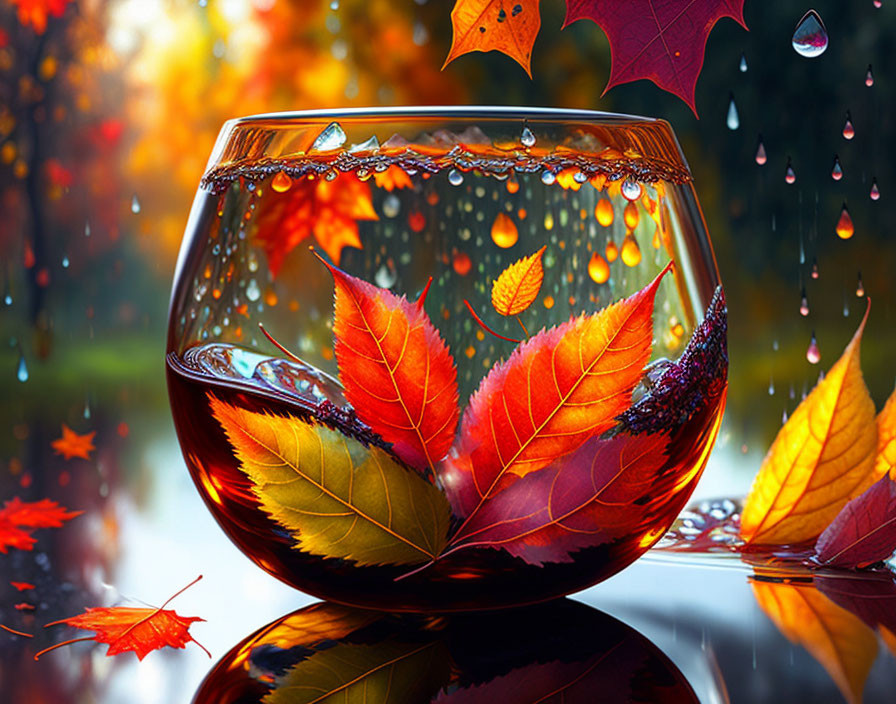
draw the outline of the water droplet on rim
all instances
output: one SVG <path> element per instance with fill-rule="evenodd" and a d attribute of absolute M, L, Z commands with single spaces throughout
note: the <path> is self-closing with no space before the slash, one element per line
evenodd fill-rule
<path fill-rule="evenodd" d="M 378 150 L 380 146 L 378 139 L 375 134 L 362 143 L 358 144 L 354 144 L 349 148 L 349 152 L 352 153 Z"/>
<path fill-rule="evenodd" d="M 556 182 L 556 175 L 552 172 L 548 170 L 544 170 L 541 175 L 541 181 L 546 185 L 551 185 Z"/>
<path fill-rule="evenodd" d="M 827 31 L 821 18 L 816 11 L 810 9 L 798 22 L 792 38 L 792 46 L 798 54 L 806 58 L 814 58 L 819 56 L 827 49 L 829 41 Z"/>
<path fill-rule="evenodd" d="M 628 177 L 623 183 L 621 187 L 621 193 L 628 201 L 635 201 L 642 195 L 642 188 L 640 183 Z"/>
<path fill-rule="evenodd" d="M 462 173 L 456 169 L 451 169 L 448 174 L 448 180 L 450 184 L 454 186 L 460 186 L 463 182 L 464 178 Z"/>
<path fill-rule="evenodd" d="M 282 193 L 290 189 L 292 185 L 292 180 L 289 175 L 282 171 L 280 171 L 272 178 L 271 187 L 275 192 Z"/>
<path fill-rule="evenodd" d="M 738 112 L 735 103 L 733 95 L 731 95 L 726 119 L 726 125 L 731 130 L 737 130 L 740 124 Z"/>
<path fill-rule="evenodd" d="M 345 133 L 341 127 L 337 122 L 332 122 L 319 134 L 312 145 L 311 150 L 326 151 L 336 149 L 342 146 L 345 142 L 347 138 Z"/>
<path fill-rule="evenodd" d="M 530 147 L 534 146 L 536 142 L 536 138 L 534 134 L 528 126 L 524 126 L 522 130 L 520 140 L 522 144 L 526 147 Z"/>

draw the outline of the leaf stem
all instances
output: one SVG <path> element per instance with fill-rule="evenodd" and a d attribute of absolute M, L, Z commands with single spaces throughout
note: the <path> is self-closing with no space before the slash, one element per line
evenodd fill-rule
<path fill-rule="evenodd" d="M 31 634 L 16 630 L 7 626 L 3 624 L 0 624 L 0 628 L 10 633 L 21 636 L 29 638 L 35 637 Z"/>
<path fill-rule="evenodd" d="M 526 339 L 528 340 L 530 336 L 526 327 L 519 316 L 515 316 L 517 321 L 522 329 L 523 329 L 525 336 Z"/>
<path fill-rule="evenodd" d="M 472 307 L 468 300 L 464 299 L 464 303 L 476 322 L 487 332 L 496 337 L 503 340 L 515 343 L 520 343 L 522 340 L 506 337 L 494 331 L 479 317 Z"/>
<path fill-rule="evenodd" d="M 273 337 L 264 327 L 263 323 L 259 322 L 258 325 L 261 331 L 270 342 L 282 352 L 293 360 L 302 364 L 306 364 L 303 360 L 286 348 Z"/>

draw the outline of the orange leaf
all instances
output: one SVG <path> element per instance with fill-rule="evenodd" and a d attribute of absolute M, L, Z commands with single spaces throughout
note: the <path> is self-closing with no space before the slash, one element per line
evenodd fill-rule
<path fill-rule="evenodd" d="M 374 172 L 374 179 L 377 187 L 390 192 L 396 189 L 410 188 L 413 185 L 410 177 L 404 169 L 394 164 L 388 167 L 384 172 Z"/>
<path fill-rule="evenodd" d="M 582 315 L 555 327 L 540 332 L 516 348 L 507 361 L 493 368 L 473 395 L 463 417 L 459 450 L 442 472 L 444 485 L 457 511 L 466 516 L 496 491 L 520 477 L 550 464 L 553 460 L 576 449 L 590 437 L 601 434 L 615 425 L 615 418 L 631 405 L 631 395 L 651 354 L 653 334 L 652 316 L 656 291 L 670 264 L 645 289 L 592 315 Z"/>
<path fill-rule="evenodd" d="M 457 0 L 451 15 L 453 30 L 452 46 L 443 68 L 460 55 L 474 51 L 499 51 L 519 62 L 531 79 L 531 54 L 533 45 L 540 28 L 539 0 Z"/>
<path fill-rule="evenodd" d="M 0 511 L 0 553 L 6 553 L 8 547 L 24 550 L 31 550 L 36 540 L 30 535 L 33 529 L 40 528 L 61 527 L 64 522 L 81 514 L 80 511 L 70 512 L 56 502 L 46 499 L 35 502 L 24 502 L 14 497 L 11 501 L 7 501 Z"/>
<path fill-rule="evenodd" d="M 89 454 L 92 450 L 96 449 L 92 442 L 96 431 L 81 435 L 73 431 L 64 424 L 62 424 L 62 437 L 50 442 L 56 454 L 63 455 L 67 461 L 73 457 L 79 457 L 88 460 L 90 459 Z"/>
<path fill-rule="evenodd" d="M 535 253 L 520 259 L 505 269 L 498 278 L 494 281 L 491 294 L 492 303 L 496 311 L 503 316 L 517 315 L 527 309 L 535 300 L 541 287 L 544 275 L 542 263 L 542 256 L 547 247 L 544 246 Z"/>
<path fill-rule="evenodd" d="M 189 635 L 189 629 L 193 622 L 205 620 L 197 617 L 183 617 L 164 607 L 177 596 L 202 578 L 201 576 L 177 592 L 160 607 L 156 608 L 109 607 L 87 608 L 83 614 L 46 624 L 47 627 L 63 623 L 79 629 L 95 631 L 95 636 L 65 641 L 39 652 L 34 657 L 35 661 L 45 653 L 73 642 L 92 640 L 109 645 L 106 655 L 111 656 L 128 651 L 134 651 L 140 661 L 151 651 L 167 646 L 182 649 L 191 641 L 195 642 L 211 657 L 210 653 Z"/>
<path fill-rule="evenodd" d="M 872 482 L 882 477 L 885 473 L 889 472 L 892 479 L 896 482 L 896 391 L 894 391 L 877 418 L 878 438 L 878 444 Z"/>
<path fill-rule="evenodd" d="M 765 459 L 745 503 L 741 521 L 741 536 L 747 543 L 775 545 L 799 543 L 817 538 L 850 499 L 862 493 L 867 486 L 873 470 L 877 439 L 874 405 L 864 381 L 860 366 L 860 343 L 868 315 L 868 311 L 841 357 L 780 430 Z"/>
<path fill-rule="evenodd" d="M 60 17 L 64 14 L 66 7 L 72 0 L 11 0 L 11 4 L 16 6 L 19 22 L 24 26 L 30 25 L 37 34 L 43 34 L 46 28 L 49 17 Z"/>
<path fill-rule="evenodd" d="M 334 328 L 335 351 L 345 395 L 361 419 L 393 446 L 393 451 L 403 460 L 417 469 L 433 469 L 451 445 L 459 417 L 456 367 L 447 347 L 423 309 L 424 293 L 415 304 L 387 290 L 376 287 L 324 262 L 334 276 L 335 290 Z"/>
<path fill-rule="evenodd" d="M 379 220 L 373 206 L 370 186 L 352 174 L 342 173 L 333 180 L 304 178 L 294 180 L 289 190 L 267 200 L 265 207 L 258 213 L 255 240 L 265 249 L 272 276 L 276 276 L 286 255 L 300 243 L 313 234 L 319 245 L 335 263 L 339 263 L 342 249 L 347 246 L 362 248 L 358 231 L 357 220 Z"/>
<path fill-rule="evenodd" d="M 836 604 L 811 584 L 786 583 L 752 579 L 751 585 L 758 604 L 787 639 L 804 647 L 825 669 L 850 703 L 860 703 L 865 681 L 876 657 L 878 645 L 874 632 L 856 616 Z"/>

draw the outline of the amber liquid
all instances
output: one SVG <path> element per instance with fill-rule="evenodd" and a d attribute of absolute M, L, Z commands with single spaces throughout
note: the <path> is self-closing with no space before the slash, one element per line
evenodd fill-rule
<path fill-rule="evenodd" d="M 685 504 L 700 475 L 718 431 L 725 400 L 725 386 L 673 435 L 665 464 L 631 507 L 640 520 L 629 535 L 574 552 L 572 563 L 548 563 L 538 568 L 499 549 L 477 547 L 456 551 L 408 577 L 407 566 L 361 567 L 350 561 L 316 556 L 296 549 L 293 537 L 261 509 L 248 476 L 242 471 L 229 442 L 209 407 L 209 393 L 226 403 L 251 411 L 320 419 L 333 428 L 368 443 L 374 435 L 343 409 L 339 385 L 314 370 L 283 359 L 269 358 L 229 345 L 217 344 L 191 348 L 183 355 L 168 354 L 167 375 L 173 415 L 183 453 L 197 488 L 217 521 L 234 543 L 264 570 L 298 589 L 321 598 L 345 604 L 396 611 L 448 611 L 498 608 L 534 603 L 576 592 L 611 576 L 635 560 L 665 533 Z"/>

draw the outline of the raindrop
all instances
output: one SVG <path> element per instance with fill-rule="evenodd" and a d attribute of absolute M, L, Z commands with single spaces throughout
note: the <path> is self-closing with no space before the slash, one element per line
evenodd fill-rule
<path fill-rule="evenodd" d="M 541 175 L 541 181 L 546 185 L 552 185 L 556 180 L 556 175 L 549 170 L 544 170 Z"/>
<path fill-rule="evenodd" d="M 815 333 L 813 330 L 810 342 L 806 352 L 806 359 L 812 364 L 817 364 L 821 358 L 820 351 L 817 342 Z"/>
<path fill-rule="evenodd" d="M 141 212 L 141 206 L 138 199 L 136 193 L 132 198 L 131 204 L 130 208 L 132 213 L 137 214 Z"/>
<path fill-rule="evenodd" d="M 728 108 L 726 121 L 727 127 L 731 130 L 737 130 L 740 124 L 739 117 L 733 94 L 731 94 Z"/>
<path fill-rule="evenodd" d="M 786 183 L 792 185 L 796 180 L 796 175 L 791 162 L 790 158 L 788 156 L 788 161 L 786 166 L 784 179 Z"/>
<path fill-rule="evenodd" d="M 772 343 L 772 348 L 774 352 L 778 352 L 780 347 L 779 345 L 779 341 L 775 338 Z"/>
<path fill-rule="evenodd" d="M 609 198 L 605 197 L 601 197 L 595 207 L 595 217 L 600 225 L 604 227 L 609 227 L 614 222 L 614 212 L 613 205 Z"/>
<path fill-rule="evenodd" d="M 748 67 L 744 52 L 742 54 L 740 59 L 739 68 L 740 72 L 745 73 L 748 69 Z"/>
<path fill-rule="evenodd" d="M 252 279 L 247 286 L 246 291 L 246 295 L 249 301 L 255 302 L 260 298 L 261 292 L 257 282 L 255 279 Z"/>
<path fill-rule="evenodd" d="M 636 266 L 641 262 L 642 256 L 640 249 L 634 237 L 630 231 L 624 238 L 620 253 L 623 263 L 627 266 L 632 267 Z"/>
<path fill-rule="evenodd" d="M 873 0 L 873 4 L 875 8 L 879 8 L 878 9 L 882 7 L 882 0 Z"/>
<path fill-rule="evenodd" d="M 849 302 L 847 297 L 844 292 L 843 314 L 844 317 L 849 317 L 850 311 L 849 306 Z"/>
<path fill-rule="evenodd" d="M 607 261 L 612 263 L 617 259 L 619 255 L 619 251 L 617 246 L 612 239 L 608 239 L 605 248 L 605 254 Z"/>
<path fill-rule="evenodd" d="M 849 111 L 847 111 L 846 116 L 846 121 L 843 127 L 842 132 L 842 136 L 847 140 L 852 140 L 855 135 L 855 131 L 854 126 L 851 120 L 851 116 Z"/>
<path fill-rule="evenodd" d="M 628 230 L 631 231 L 635 229 L 638 225 L 640 217 L 636 204 L 633 202 L 629 202 L 625 207 L 623 213 L 624 222 Z"/>
<path fill-rule="evenodd" d="M 273 178 L 271 183 L 271 187 L 275 192 L 282 193 L 290 189 L 292 182 L 291 176 L 280 170 Z"/>
<path fill-rule="evenodd" d="M 755 156 L 755 160 L 758 165 L 763 166 L 767 161 L 767 153 L 762 138 L 761 133 L 759 136 L 757 150 Z"/>
<path fill-rule="evenodd" d="M 27 381 L 29 377 L 29 373 L 27 367 L 24 355 L 20 354 L 17 370 L 17 379 L 23 383 Z"/>
<path fill-rule="evenodd" d="M 775 388 L 773 380 L 774 379 L 770 377 L 770 379 L 768 387 L 768 394 L 772 397 L 775 393 Z"/>
<path fill-rule="evenodd" d="M 623 183 L 621 187 L 621 193 L 628 201 L 635 201 L 642 195 L 642 187 L 638 182 L 628 177 Z"/>
<path fill-rule="evenodd" d="M 876 177 L 872 177 L 872 183 L 869 195 L 870 195 L 871 200 L 876 201 L 880 199 L 880 193 Z"/>
<path fill-rule="evenodd" d="M 868 87 L 872 87 L 874 84 L 874 78 L 871 64 L 869 64 L 866 72 L 865 79 L 865 85 Z"/>
<path fill-rule="evenodd" d="M 61 263 L 62 263 L 63 268 L 68 268 L 70 264 L 70 261 L 67 255 L 64 255 Z"/>
<path fill-rule="evenodd" d="M 801 292 L 801 299 L 799 311 L 802 316 L 804 317 L 808 316 L 810 311 L 806 291 L 804 286 Z"/>
<path fill-rule="evenodd" d="M 329 6 L 331 10 L 335 12 L 339 9 L 339 0 L 331 0 L 330 4 Z"/>
<path fill-rule="evenodd" d="M 6 306 L 8 306 L 12 305 L 13 301 L 13 299 L 10 293 L 6 293 L 4 297 L 4 302 Z"/>
<path fill-rule="evenodd" d="M 376 285 L 381 288 L 388 289 L 392 287 L 397 282 L 397 272 L 389 267 L 385 264 L 382 264 L 376 272 L 374 277 Z"/>
<path fill-rule="evenodd" d="M 524 126 L 522 130 L 520 140 L 524 147 L 530 147 L 534 146 L 536 142 L 536 138 L 534 134 L 528 126 Z"/>
<path fill-rule="evenodd" d="M 843 170 L 838 156 L 836 154 L 835 156 L 831 172 L 831 176 L 833 180 L 838 181 L 842 180 L 843 174 Z"/>
<path fill-rule="evenodd" d="M 90 237 L 91 233 L 91 227 L 89 221 L 85 221 L 84 233 L 85 237 Z"/>
<path fill-rule="evenodd" d="M 589 275 L 594 282 L 600 284 L 606 283 L 609 279 L 610 273 L 609 265 L 605 259 L 598 252 L 594 252 L 592 255 L 588 265 L 588 271 Z"/>
<path fill-rule="evenodd" d="M 854 225 L 847 208 L 846 204 L 844 202 L 841 213 L 836 226 L 836 234 L 842 239 L 848 239 L 852 237 L 854 233 Z"/>
<path fill-rule="evenodd" d="M 856 297 L 862 298 L 865 294 L 865 290 L 862 278 L 861 272 L 859 270 L 858 274 L 856 292 Z"/>
<path fill-rule="evenodd" d="M 384 198 L 382 206 L 383 213 L 386 217 L 393 218 L 399 214 L 401 204 L 399 198 L 393 193 Z"/>
<path fill-rule="evenodd" d="M 448 174 L 448 180 L 450 184 L 454 186 L 460 186 L 463 182 L 464 178 L 462 173 L 456 169 L 451 169 Z"/>
<path fill-rule="evenodd" d="M 784 424 L 787 422 L 788 418 L 787 410 L 785 408 L 782 413 L 782 424 Z"/>
<path fill-rule="evenodd" d="M 332 122 L 319 134 L 312 145 L 311 150 L 324 151 L 336 149 L 342 146 L 345 142 L 347 138 L 345 133 L 341 127 L 337 122 Z"/>
<path fill-rule="evenodd" d="M 792 46 L 798 54 L 806 58 L 814 58 L 821 55 L 826 50 L 829 41 L 827 31 L 821 18 L 815 10 L 810 9 L 798 22 L 792 38 Z"/>
<path fill-rule="evenodd" d="M 518 230 L 516 225 L 510 217 L 503 213 L 499 213 L 496 217 L 491 228 L 491 236 L 493 241 L 498 247 L 505 248 L 512 247 L 518 241 Z"/>
<path fill-rule="evenodd" d="M 813 257 L 813 261 L 811 271 L 811 278 L 815 280 L 819 279 L 819 270 L 817 261 L 817 257 Z"/>
<path fill-rule="evenodd" d="M 89 394 L 85 397 L 85 402 L 83 411 L 83 415 L 84 419 L 90 419 L 91 415 L 90 398 Z"/>

